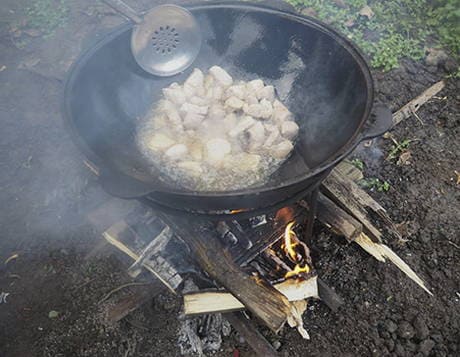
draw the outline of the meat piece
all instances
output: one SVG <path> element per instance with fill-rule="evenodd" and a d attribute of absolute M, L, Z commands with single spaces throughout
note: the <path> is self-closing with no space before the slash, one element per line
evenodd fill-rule
<path fill-rule="evenodd" d="M 245 113 L 255 118 L 261 118 L 263 113 L 263 107 L 259 104 L 255 104 L 247 105 L 247 104 L 243 106 L 243 109 Z"/>
<path fill-rule="evenodd" d="M 209 100 L 208 99 L 204 97 L 195 96 L 189 99 L 189 103 L 192 104 L 199 106 L 205 106 L 209 104 Z"/>
<path fill-rule="evenodd" d="M 264 87 L 258 91 L 257 90 L 256 95 L 259 100 L 264 99 L 268 100 L 269 102 L 273 102 L 275 98 L 275 91 L 273 86 L 269 85 Z"/>
<path fill-rule="evenodd" d="M 184 128 L 187 130 L 195 129 L 199 127 L 204 118 L 205 117 L 199 114 L 193 113 L 188 112 L 185 116 L 183 123 Z"/>
<path fill-rule="evenodd" d="M 167 100 L 162 100 L 159 106 L 159 109 L 164 112 L 164 113 L 172 124 L 177 127 L 179 127 L 182 125 L 182 121 L 178 111 L 177 110 L 175 105 L 171 102 Z"/>
<path fill-rule="evenodd" d="M 259 102 L 256 96 L 254 95 L 256 94 L 251 94 L 249 92 L 246 98 L 246 101 L 248 105 L 255 104 L 259 104 Z"/>
<path fill-rule="evenodd" d="M 188 149 L 186 145 L 182 144 L 176 144 L 168 149 L 165 153 L 166 156 L 171 160 L 177 161 L 184 158 L 187 154 L 188 153 Z"/>
<path fill-rule="evenodd" d="M 173 83 L 171 86 L 162 90 L 164 95 L 166 99 L 173 103 L 177 105 L 179 105 L 183 104 L 186 100 L 186 96 L 181 86 L 180 87 L 177 83 Z"/>
<path fill-rule="evenodd" d="M 262 80 L 258 79 L 254 80 L 253 80 L 247 83 L 247 89 L 248 93 L 253 93 L 255 94 L 264 88 L 264 84 Z"/>
<path fill-rule="evenodd" d="M 227 140 L 219 138 L 215 138 L 210 140 L 206 143 L 207 157 L 209 161 L 213 163 L 222 161 L 224 159 L 225 155 L 229 154 L 231 151 L 231 145 Z"/>
<path fill-rule="evenodd" d="M 276 145 L 272 147 L 271 152 L 272 156 L 278 159 L 282 160 L 286 158 L 289 155 L 293 148 L 293 144 L 288 140 L 283 140 L 283 141 Z"/>
<path fill-rule="evenodd" d="M 237 99 L 244 100 L 246 97 L 246 86 L 244 85 L 232 85 L 226 90 L 226 94 L 225 92 L 227 98 L 234 97 L 239 98 Z"/>
<path fill-rule="evenodd" d="M 273 118 L 279 122 L 283 122 L 292 119 L 292 114 L 280 101 L 275 99 L 274 103 L 273 104 Z"/>
<path fill-rule="evenodd" d="M 260 102 L 261 108 L 262 106 L 262 112 L 261 116 L 263 119 L 267 119 L 271 117 L 273 113 L 273 108 L 271 102 L 266 99 L 262 99 Z"/>
<path fill-rule="evenodd" d="M 204 85 L 205 90 L 208 90 L 214 86 L 214 81 L 215 83 L 214 77 L 211 75 L 209 74 L 205 76 L 204 81 Z"/>
<path fill-rule="evenodd" d="M 175 141 L 168 136 L 164 134 L 160 133 L 158 133 L 147 139 L 147 147 L 152 150 L 155 151 L 163 151 L 167 149 L 175 144 Z"/>
<path fill-rule="evenodd" d="M 180 111 L 186 113 L 191 113 L 203 115 L 206 115 L 208 111 L 208 106 L 200 106 L 188 103 L 184 103 L 180 108 Z"/>
<path fill-rule="evenodd" d="M 235 128 L 237 124 L 237 116 L 233 113 L 229 113 L 229 114 L 225 116 L 224 124 L 227 131 L 229 131 Z"/>
<path fill-rule="evenodd" d="M 238 122 L 234 129 L 233 129 L 229 132 L 229 136 L 234 138 L 237 137 L 243 132 L 248 129 L 257 122 L 253 118 L 249 116 L 245 116 Z"/>
<path fill-rule="evenodd" d="M 258 171 L 261 161 L 261 156 L 256 154 L 240 153 L 235 155 L 229 160 L 224 163 L 224 164 L 227 169 L 234 170 L 236 169 L 244 171 Z"/>
<path fill-rule="evenodd" d="M 268 100 L 264 99 L 259 103 L 261 104 L 254 104 L 242 106 L 245 113 L 255 118 L 264 119 L 269 119 L 271 116 L 273 112 L 273 108 L 271 104 Z"/>
<path fill-rule="evenodd" d="M 208 117 L 213 120 L 220 120 L 225 118 L 226 116 L 226 112 L 222 106 L 218 104 L 217 104 L 210 106 L 208 113 Z"/>
<path fill-rule="evenodd" d="M 291 121 L 286 121 L 281 124 L 281 133 L 283 137 L 289 140 L 292 140 L 297 136 L 299 129 L 298 125 L 295 122 Z"/>
<path fill-rule="evenodd" d="M 248 135 L 248 148 L 250 152 L 256 150 L 261 147 L 264 143 L 265 139 L 265 129 L 262 123 L 258 122 L 255 123 L 255 124 L 250 127 L 247 131 Z"/>
<path fill-rule="evenodd" d="M 204 76 L 201 70 L 195 68 L 191 74 L 186 80 L 184 83 L 184 86 L 189 86 L 197 88 L 199 87 L 203 87 L 204 85 Z"/>
<path fill-rule="evenodd" d="M 233 81 L 232 77 L 222 68 L 218 66 L 214 66 L 209 69 L 209 71 L 220 84 L 226 87 L 228 87 L 232 85 Z"/>
<path fill-rule="evenodd" d="M 242 100 L 237 98 L 238 97 L 231 97 L 226 100 L 225 105 L 226 108 L 230 108 L 232 110 L 237 110 L 242 109 L 244 104 L 245 104 Z"/>
<path fill-rule="evenodd" d="M 268 149 L 274 144 L 278 142 L 281 138 L 281 136 L 277 126 L 275 125 L 269 124 L 265 124 L 265 129 L 268 134 L 268 135 L 264 143 L 264 147 Z"/>
<path fill-rule="evenodd" d="M 202 160 L 203 152 L 203 146 L 201 140 L 195 140 L 197 141 L 193 141 L 188 147 L 189 147 L 190 156 L 191 156 L 193 160 L 197 161 L 201 161 Z"/>

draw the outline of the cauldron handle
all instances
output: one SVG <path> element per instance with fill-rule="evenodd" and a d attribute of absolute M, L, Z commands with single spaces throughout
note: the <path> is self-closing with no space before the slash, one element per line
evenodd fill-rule
<path fill-rule="evenodd" d="M 372 114 L 373 120 L 369 126 L 362 132 L 360 141 L 371 139 L 382 135 L 393 127 L 393 120 L 392 113 L 389 107 L 385 105 L 380 104 L 375 106 Z"/>

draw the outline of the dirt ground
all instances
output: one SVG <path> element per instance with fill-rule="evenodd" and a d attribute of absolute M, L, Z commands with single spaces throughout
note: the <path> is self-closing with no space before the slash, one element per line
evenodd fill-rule
<path fill-rule="evenodd" d="M 96 255 L 90 255 L 100 240 L 100 232 L 86 219 L 88 213 L 109 199 L 83 164 L 83 160 L 64 128 L 59 108 L 65 73 L 80 51 L 123 20 L 105 7 L 86 0 L 71 3 L 69 21 L 50 38 L 22 31 L 28 28 L 19 10 L 27 1 L 6 1 L 0 12 L 0 203 L 0 293 L 8 294 L 0 304 L 0 356 L 178 356 L 177 335 L 180 300 L 165 293 L 115 325 L 106 324 L 104 314 L 108 301 L 100 301 L 111 290 L 129 281 L 119 260 L 107 249 Z M 396 127 L 391 133 L 396 141 L 412 140 L 409 146 L 410 160 L 402 164 L 386 159 L 393 143 L 390 139 L 378 139 L 369 147 L 359 147 L 353 156 L 365 162 L 364 176 L 387 181 L 390 185 L 388 192 L 371 192 L 405 233 L 404 242 L 388 236 L 385 241 L 426 281 L 434 296 L 430 297 L 394 267 L 377 262 L 358 247 L 330 234 L 318 224 L 315 228 L 316 238 L 311 249 L 319 275 L 342 296 L 346 303 L 338 312 L 332 312 L 321 302 L 312 302 L 304 316 L 305 325 L 311 336 L 311 341 L 303 341 L 295 331 L 285 329 L 278 337 L 263 330 L 269 340 L 280 344 L 280 354 L 286 356 L 457 356 L 460 352 L 460 195 L 458 178 L 460 145 L 460 83 L 451 77 L 445 89 L 418 112 L 418 118 L 412 117 Z M 444 69 L 406 61 L 400 68 L 387 73 L 374 72 L 378 99 L 396 110 L 447 74 Z M 225 341 L 216 356 L 252 355 L 246 344 L 233 332 Z M 139 9 L 153 6 L 147 1 L 132 1 Z M 12 23 L 19 24 L 19 31 L 11 31 Z M 14 254 L 18 257 L 3 263 Z"/>

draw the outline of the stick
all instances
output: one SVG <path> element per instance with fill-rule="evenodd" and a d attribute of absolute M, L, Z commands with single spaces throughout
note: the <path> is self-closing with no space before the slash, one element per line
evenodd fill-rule
<path fill-rule="evenodd" d="M 445 86 L 443 79 L 430 87 L 417 97 L 405 105 L 395 113 L 393 115 L 393 124 L 396 125 L 402 121 L 412 116 L 420 107 L 431 99 L 439 93 Z"/>
<path fill-rule="evenodd" d="M 230 293 L 222 291 L 209 291 L 205 292 L 199 292 L 186 294 L 183 296 L 184 302 L 184 315 L 195 315 L 222 312 L 239 311 L 245 308 L 243 304 Z M 298 301 L 313 297 L 318 298 L 317 277 L 313 277 L 307 280 L 298 282 L 292 279 L 287 280 L 274 286 L 281 293 L 290 301 Z"/>
<path fill-rule="evenodd" d="M 383 244 L 373 242 L 370 238 L 363 233 L 354 241 L 361 246 L 361 247 L 378 260 L 384 262 L 388 259 L 394 264 L 412 280 L 423 289 L 430 295 L 433 295 L 431 291 L 427 288 L 425 284 L 411 268 L 395 253 L 387 246 Z"/>
<path fill-rule="evenodd" d="M 254 351 L 260 357 L 278 357 L 279 355 L 274 349 L 268 341 L 259 333 L 257 329 L 250 320 L 248 320 L 242 312 L 234 312 L 223 315 L 238 332 L 248 343 Z"/>

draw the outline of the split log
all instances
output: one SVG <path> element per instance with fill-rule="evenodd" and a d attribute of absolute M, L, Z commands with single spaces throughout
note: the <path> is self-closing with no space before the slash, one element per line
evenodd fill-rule
<path fill-rule="evenodd" d="M 362 231 L 363 227 L 362 224 L 353 217 L 347 213 L 331 200 L 320 192 L 318 198 L 317 219 L 335 232 L 344 236 L 350 242 L 356 239 Z M 300 201 L 299 205 L 309 210 L 308 204 L 304 201 Z"/>
<path fill-rule="evenodd" d="M 357 219 L 363 226 L 364 231 L 369 234 L 372 239 L 377 242 L 381 242 L 382 233 L 372 224 L 365 208 L 362 203 L 368 199 L 360 196 L 366 196 L 371 197 L 361 189 L 351 180 L 339 174 L 337 170 L 332 170 L 331 174 L 325 179 L 322 185 L 322 190 L 324 191 L 325 195 L 335 202 L 344 210 Z"/>
<path fill-rule="evenodd" d="M 161 213 L 162 220 L 170 226 L 174 231 L 189 247 L 196 261 L 207 274 L 223 286 L 236 297 L 246 308 L 263 322 L 268 327 L 276 333 L 280 330 L 291 315 L 291 306 L 287 298 L 271 286 L 265 283 L 247 275 L 240 270 L 231 257 L 224 249 L 212 228 L 204 226 L 199 221 L 187 219 L 186 217 L 171 217 Z"/>
<path fill-rule="evenodd" d="M 123 219 L 115 224 L 103 233 L 104 238 L 111 244 L 131 258 L 134 262 L 139 261 L 140 256 L 142 253 L 142 249 L 131 247 L 136 241 L 135 237 L 135 233 Z M 178 273 L 164 258 L 157 256 L 155 259 L 143 260 L 141 264 L 148 271 L 161 281 L 171 292 L 175 293 L 175 291 L 182 281 L 181 277 Z"/>
<path fill-rule="evenodd" d="M 267 340 L 259 333 L 257 329 L 250 320 L 248 320 L 242 312 L 234 312 L 225 314 L 224 316 L 241 336 L 245 339 L 257 355 L 261 357 L 278 357 L 279 355 Z"/>
<path fill-rule="evenodd" d="M 199 292 L 184 294 L 184 315 L 190 315 L 207 314 L 211 313 L 237 311 L 244 310 L 244 305 L 230 293 L 223 291 L 201 291 Z M 317 277 L 311 277 L 310 279 L 302 281 L 298 281 L 291 279 L 287 280 L 282 283 L 276 284 L 274 287 L 291 301 L 297 301 L 306 299 L 311 297 L 318 298 Z"/>

